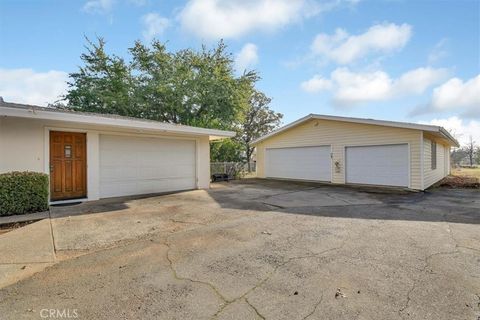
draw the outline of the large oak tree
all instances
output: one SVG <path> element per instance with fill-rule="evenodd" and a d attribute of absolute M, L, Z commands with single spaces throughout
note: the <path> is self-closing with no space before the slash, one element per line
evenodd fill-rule
<path fill-rule="evenodd" d="M 129 49 L 130 59 L 126 60 L 118 56 L 107 53 L 105 48 L 106 42 L 100 37 L 95 43 L 87 38 L 86 52 L 81 55 L 82 64 L 77 72 L 71 73 L 68 92 L 64 98 L 66 108 L 82 111 L 113 114 L 194 126 L 233 130 L 239 133 L 237 138 L 212 145 L 212 161 L 240 161 L 245 153 L 243 160 L 250 160 L 253 149 L 249 142 L 279 125 L 281 115 L 269 109 L 270 99 L 254 88 L 259 77 L 256 71 L 248 71 L 237 77 L 234 71 L 234 61 L 222 40 L 212 50 L 204 46 L 199 50 L 187 49 L 172 52 L 168 51 L 165 44 L 155 40 L 149 46 L 138 41 Z"/>

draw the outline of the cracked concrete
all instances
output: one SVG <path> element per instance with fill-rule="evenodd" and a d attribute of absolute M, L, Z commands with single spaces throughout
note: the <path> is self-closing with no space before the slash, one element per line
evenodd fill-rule
<path fill-rule="evenodd" d="M 466 190 L 436 190 L 424 194 L 363 189 L 361 190 L 303 183 L 249 180 L 240 182 L 215 184 L 210 191 L 196 191 L 139 199 L 118 199 L 52 210 L 52 225 L 57 251 L 57 263 L 30 277 L 0 290 L 0 314 L 7 319 L 21 318 L 38 319 L 41 308 L 77 309 L 80 319 L 370 319 L 475 319 L 480 316 L 480 221 L 478 191 Z M 65 260 L 58 262 L 58 253 L 63 253 Z"/>

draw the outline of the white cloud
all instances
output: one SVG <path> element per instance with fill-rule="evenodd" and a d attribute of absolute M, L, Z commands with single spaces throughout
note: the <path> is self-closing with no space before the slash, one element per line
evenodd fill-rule
<path fill-rule="evenodd" d="M 54 102 L 58 100 L 60 96 L 66 93 L 67 87 L 68 74 L 61 71 L 36 72 L 31 69 L 0 69 L 0 95 L 7 101 L 30 104 L 41 105 L 46 105 Z"/>
<path fill-rule="evenodd" d="M 118 1 L 116 0 L 89 0 L 85 2 L 85 3 L 82 9 L 86 12 L 92 14 L 107 14 L 111 12 L 114 6 Z M 149 0 L 125 0 L 126 3 L 139 7 L 147 5 Z"/>
<path fill-rule="evenodd" d="M 470 79 L 465 82 L 458 78 L 452 78 L 445 83 L 433 90 L 431 102 L 430 102 L 429 106 L 432 111 L 444 111 L 453 110 L 458 111 L 462 110 L 467 115 L 476 117 L 480 117 L 480 74 L 475 77 Z"/>
<path fill-rule="evenodd" d="M 308 80 L 301 83 L 301 88 L 305 91 L 310 93 L 321 92 L 319 91 L 330 90 L 332 87 L 332 81 L 328 79 L 326 79 L 319 75 L 315 75 L 315 76 Z"/>
<path fill-rule="evenodd" d="M 346 68 L 342 68 L 334 70 L 331 75 L 332 80 L 336 83 L 336 87 L 334 95 L 334 100 L 336 103 L 341 105 L 356 104 L 369 101 L 384 100 L 388 98 L 391 94 L 393 84 L 388 74 L 382 71 L 379 71 L 367 73 L 355 73 L 350 71 Z"/>
<path fill-rule="evenodd" d="M 330 75 L 330 80 L 317 75 L 301 84 L 302 89 L 308 92 L 313 93 L 323 90 L 329 90 L 333 91 L 333 98 L 335 103 L 339 105 L 353 105 L 365 102 L 386 100 L 409 95 L 422 94 L 427 88 L 444 79 L 448 73 L 446 69 L 419 68 L 406 72 L 399 77 L 392 79 L 385 71 L 363 72 L 352 72 L 347 68 L 336 68 Z"/>
<path fill-rule="evenodd" d="M 115 0 L 88 0 L 83 7 L 83 10 L 88 13 L 106 13 L 110 12 L 115 2 Z"/>
<path fill-rule="evenodd" d="M 473 120 L 467 121 L 460 118 L 456 116 L 454 116 L 444 119 L 435 119 L 428 121 L 421 121 L 418 123 L 427 124 L 441 126 L 451 132 L 461 145 L 466 145 L 469 141 L 469 137 L 472 136 L 472 139 L 478 143 L 480 143 L 480 121 Z"/>
<path fill-rule="evenodd" d="M 438 69 L 428 67 L 424 68 L 418 68 L 407 72 L 401 75 L 399 79 L 396 81 L 394 90 L 401 94 L 405 92 L 419 94 L 423 93 L 429 87 L 445 79 L 448 75 L 448 71 L 442 68 Z"/>
<path fill-rule="evenodd" d="M 271 32 L 290 24 L 315 15 L 319 13 L 330 9 L 343 3 L 354 5 L 355 1 L 336 0 L 319 2 L 312 0 L 189 0 L 183 9 L 179 12 L 179 19 L 183 29 L 196 35 L 208 39 L 231 38 L 237 38 L 248 33 L 255 31 L 264 31 Z"/>
<path fill-rule="evenodd" d="M 388 53 L 403 48 L 410 39 L 412 32 L 411 26 L 407 24 L 398 25 L 391 23 L 384 23 L 370 27 L 365 33 L 357 35 L 350 35 L 343 29 L 337 29 L 333 35 L 323 34 L 318 34 L 315 38 L 311 46 L 312 54 L 334 61 L 340 64 L 347 64 L 364 57 L 372 53 Z"/>
<path fill-rule="evenodd" d="M 236 69 L 238 72 L 242 72 L 247 69 L 252 67 L 257 64 L 259 59 L 258 56 L 258 49 L 256 45 L 252 43 L 246 43 L 240 51 L 236 56 L 235 59 L 235 63 Z"/>
<path fill-rule="evenodd" d="M 149 41 L 158 36 L 164 33 L 165 29 L 169 27 L 170 23 L 169 19 L 162 17 L 156 13 L 148 13 L 141 18 L 142 23 L 144 27 L 144 29 L 142 33 L 145 39 Z"/>
<path fill-rule="evenodd" d="M 144 6 L 148 4 L 149 0 L 128 0 L 128 3 L 132 4 L 136 6 Z"/>
<path fill-rule="evenodd" d="M 448 56 L 448 52 L 446 48 L 448 43 L 448 39 L 447 38 L 443 38 L 438 42 L 436 44 L 428 56 L 428 63 L 429 65 L 434 64 L 440 60 Z"/>

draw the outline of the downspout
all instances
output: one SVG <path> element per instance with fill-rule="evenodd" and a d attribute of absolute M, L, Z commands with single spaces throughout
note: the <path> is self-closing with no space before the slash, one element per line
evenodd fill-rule
<path fill-rule="evenodd" d="M 423 131 L 419 131 L 421 132 L 420 137 L 420 166 L 421 166 L 420 170 L 421 184 L 420 184 L 422 192 L 425 188 L 424 173 L 424 142 Z"/>

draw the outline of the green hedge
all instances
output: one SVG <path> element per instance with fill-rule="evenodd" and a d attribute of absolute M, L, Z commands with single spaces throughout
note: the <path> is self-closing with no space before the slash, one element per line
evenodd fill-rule
<path fill-rule="evenodd" d="M 19 214 L 23 214 L 35 212 L 46 211 L 48 208 L 49 182 L 47 174 L 34 172 L 11 172 L 9 173 L 0 174 L 0 216 Z"/>

